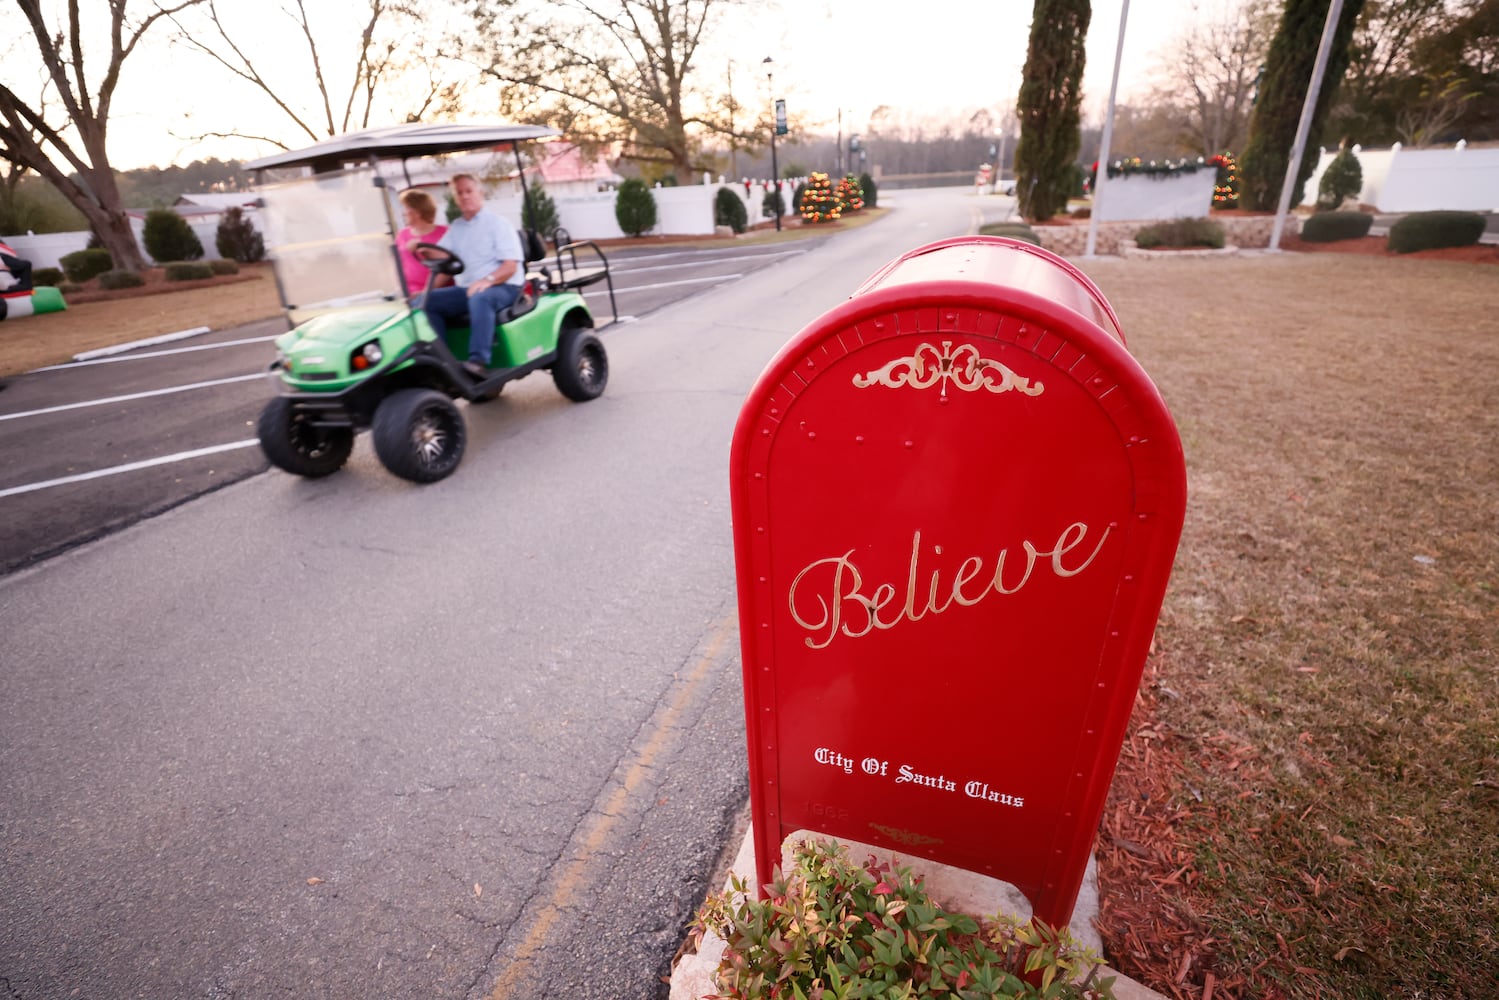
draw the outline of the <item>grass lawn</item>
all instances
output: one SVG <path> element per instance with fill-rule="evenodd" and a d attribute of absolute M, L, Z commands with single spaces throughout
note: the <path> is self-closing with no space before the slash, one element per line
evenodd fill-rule
<path fill-rule="evenodd" d="M 1172 997 L 1478 998 L 1495 996 L 1499 977 L 1499 472 L 1499 270 L 1491 266 L 1317 254 L 1218 260 L 1089 263 L 1087 268 L 1118 311 L 1133 350 L 1157 382 L 1180 427 L 1190 476 L 1187 521 L 1158 635 L 1100 838 L 1103 933 L 1111 964 Z"/>

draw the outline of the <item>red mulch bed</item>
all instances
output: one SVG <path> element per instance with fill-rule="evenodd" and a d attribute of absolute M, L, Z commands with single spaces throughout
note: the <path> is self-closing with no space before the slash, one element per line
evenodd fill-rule
<path fill-rule="evenodd" d="M 1396 259 L 1417 259 L 1499 264 L 1499 245 L 1487 244 L 1416 251 L 1402 254 L 1388 250 L 1386 237 L 1366 236 L 1358 239 L 1337 241 L 1326 243 L 1305 241 L 1296 236 L 1286 235 L 1281 240 L 1282 249 L 1289 251 L 1317 253 L 1338 253 L 1375 256 Z"/>

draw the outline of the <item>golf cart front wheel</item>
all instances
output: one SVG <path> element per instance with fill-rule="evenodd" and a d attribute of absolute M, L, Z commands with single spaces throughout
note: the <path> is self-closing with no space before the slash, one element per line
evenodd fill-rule
<path fill-rule="evenodd" d="M 554 381 L 559 391 L 570 400 L 581 402 L 596 398 L 604 392 L 608 378 L 608 359 L 602 343 L 596 335 L 586 328 L 569 327 L 563 330 L 559 339 L 557 359 L 553 367 Z"/>
<path fill-rule="evenodd" d="M 353 448 L 354 431 L 347 427 L 321 427 L 313 424 L 306 413 L 298 410 L 290 398 L 276 397 L 271 400 L 262 411 L 257 424 L 259 442 L 266 457 L 275 466 L 288 472 L 308 478 L 324 477 L 338 471 L 346 462 Z"/>
<path fill-rule="evenodd" d="M 383 465 L 394 475 L 417 483 L 428 483 L 443 479 L 455 469 L 461 460 L 466 444 L 466 428 L 462 417 L 454 402 L 440 391 L 424 389 L 404 389 L 391 395 L 381 402 L 375 412 L 372 427 L 372 438 L 376 453 Z"/>

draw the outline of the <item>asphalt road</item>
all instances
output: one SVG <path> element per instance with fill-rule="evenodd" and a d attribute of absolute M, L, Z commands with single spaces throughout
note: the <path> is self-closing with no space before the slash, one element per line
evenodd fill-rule
<path fill-rule="evenodd" d="M 492 405 L 469 410 L 470 450 L 452 478 L 421 488 L 386 475 L 362 438 L 346 471 L 322 481 L 258 473 L 0 579 L 0 995 L 8 998 L 509 997 L 664 997 L 663 975 L 747 792 L 726 469 L 733 419 L 755 376 L 784 341 L 903 249 L 976 228 L 974 199 L 952 190 L 893 192 L 895 213 L 610 332 L 611 387 L 598 401 L 571 405 L 545 379 L 524 379 Z M 151 414 L 112 403 L 91 419 L 137 455 Z M 200 373 L 240 371 L 227 355 L 199 352 Z M 233 438 L 240 415 L 189 419 Z M 28 425 L 37 449 L 60 454 L 42 423 Z M 0 423 L 7 441 L 31 418 Z M 144 471 L 182 477 L 182 464 Z"/>
<path fill-rule="evenodd" d="M 256 416 L 274 390 L 258 375 L 274 357 L 273 338 L 288 327 L 278 319 L 27 374 L 6 381 L 0 396 L 0 557 L 0 573 L 14 570 L 268 468 L 254 441 Z M 822 241 L 821 237 L 789 243 L 711 249 L 689 248 L 611 251 L 617 304 L 626 326 L 668 304 L 740 278 L 745 274 L 806 253 Z M 611 320 L 609 296 L 601 284 L 585 293 L 600 326 Z M 191 317 L 182 317 L 183 328 L 192 328 Z"/>

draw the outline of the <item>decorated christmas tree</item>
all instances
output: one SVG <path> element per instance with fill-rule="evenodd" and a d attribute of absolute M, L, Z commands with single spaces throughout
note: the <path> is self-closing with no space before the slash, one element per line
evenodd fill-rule
<path fill-rule="evenodd" d="M 805 221 L 813 223 L 823 223 L 837 220 L 841 214 L 838 201 L 827 173 L 814 172 L 809 179 L 801 199 L 800 214 Z"/>
<path fill-rule="evenodd" d="M 1226 152 L 1214 156 L 1207 161 L 1207 165 L 1217 168 L 1217 175 L 1212 202 L 1213 208 L 1224 209 L 1238 208 L 1239 190 L 1238 166 L 1232 154 Z"/>
<path fill-rule="evenodd" d="M 835 194 L 836 200 L 841 213 L 847 213 L 859 211 L 864 207 L 862 192 L 859 182 L 852 174 L 848 174 L 838 183 Z"/>

